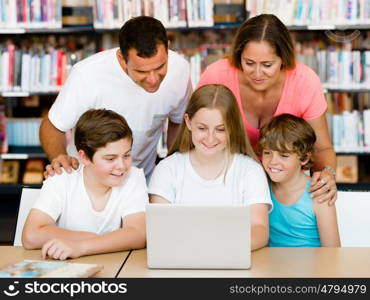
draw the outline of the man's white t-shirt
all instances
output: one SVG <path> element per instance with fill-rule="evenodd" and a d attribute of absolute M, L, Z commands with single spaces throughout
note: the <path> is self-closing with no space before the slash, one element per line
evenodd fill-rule
<path fill-rule="evenodd" d="M 193 168 L 190 160 L 189 153 L 180 153 L 176 152 L 159 163 L 154 170 L 149 186 L 149 194 L 156 194 L 173 203 L 180 204 L 242 204 L 247 205 L 259 203 L 264 203 L 272 206 L 267 179 L 263 169 L 258 163 L 251 158 L 247 156 L 239 154 L 233 155 L 233 159 L 227 171 L 226 176 L 222 175 L 213 180 L 206 180 L 199 176 Z"/>
<path fill-rule="evenodd" d="M 92 204 L 86 191 L 83 178 L 83 171 L 84 167 L 80 165 L 79 169 L 73 171 L 69 175 L 66 171 L 60 175 L 50 177 L 44 181 L 39 198 L 36 201 L 33 208 L 38 209 L 50 216 L 55 221 L 57 226 L 67 230 L 93 232 L 99 234 L 104 234 L 118 229 L 122 227 L 122 219 L 127 215 L 145 211 L 145 206 L 148 202 L 148 198 L 146 182 L 144 174 L 142 170 L 135 167 L 131 167 L 130 172 L 122 185 L 113 187 L 110 197 L 105 207 L 102 211 L 97 211 L 93 209 Z"/>
<path fill-rule="evenodd" d="M 48 116 L 52 124 L 58 129 L 64 132 L 74 128 L 80 116 L 89 109 L 110 109 L 124 116 L 133 132 L 133 148 L 132 153 L 134 165 L 144 169 L 145 175 L 149 177 L 155 165 L 156 149 L 161 133 L 160 129 L 164 125 L 166 118 L 175 123 L 181 123 L 186 106 L 192 92 L 189 63 L 178 54 L 170 50 L 168 52 L 168 71 L 159 88 L 155 93 L 147 92 L 133 81 L 124 71 L 117 60 L 116 54 L 118 47 L 95 54 L 77 63 L 73 68 L 50 110 Z M 78 157 L 74 144 L 68 147 L 68 153 L 73 156 Z"/>

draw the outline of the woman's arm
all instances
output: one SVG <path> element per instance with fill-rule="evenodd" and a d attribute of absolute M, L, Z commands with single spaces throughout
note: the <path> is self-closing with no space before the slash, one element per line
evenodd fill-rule
<path fill-rule="evenodd" d="M 55 221 L 47 214 L 38 209 L 31 209 L 31 210 L 26 220 L 22 233 L 22 243 L 25 249 L 38 249 L 42 247 L 45 243 L 51 239 L 56 238 L 66 239 L 76 241 L 94 237 L 98 235 L 90 232 L 75 231 L 67 230 L 57 227 Z"/>
<path fill-rule="evenodd" d="M 64 260 L 68 258 L 76 258 L 81 256 L 105 253 L 144 248 L 146 244 L 146 236 L 145 215 L 144 211 L 139 213 L 131 214 L 123 218 L 123 227 L 119 229 L 102 235 L 78 241 L 59 239 L 53 239 L 44 244 L 42 248 L 42 257 L 50 257 L 56 259 Z"/>
<path fill-rule="evenodd" d="M 316 201 L 314 201 L 314 211 L 316 215 L 321 244 L 322 247 L 341 247 L 338 228 L 335 205 L 329 206 L 324 203 L 319 203 Z"/>
<path fill-rule="evenodd" d="M 331 143 L 326 118 L 324 113 L 323 115 L 316 119 L 306 121 L 311 125 L 315 132 L 317 139 L 315 144 L 314 163 L 311 187 L 309 191 L 312 192 L 311 197 L 320 202 L 324 202 L 329 201 L 329 205 L 333 205 L 337 198 L 337 191 L 334 172 L 323 168 L 327 167 L 332 170 L 336 170 L 336 155 Z"/>
<path fill-rule="evenodd" d="M 251 232 L 251 250 L 255 250 L 267 246 L 269 237 L 269 229 L 268 212 L 268 208 L 269 208 L 267 204 L 252 204 L 250 207 Z"/>

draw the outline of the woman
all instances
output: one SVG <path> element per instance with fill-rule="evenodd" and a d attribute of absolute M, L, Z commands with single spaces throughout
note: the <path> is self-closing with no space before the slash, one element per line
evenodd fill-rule
<path fill-rule="evenodd" d="M 315 150 L 312 182 L 310 190 L 312 198 L 320 202 L 328 200 L 330 205 L 334 203 L 337 197 L 335 178 L 336 157 L 330 140 L 325 113 L 327 106 L 319 78 L 309 67 L 295 61 L 295 55 L 294 44 L 287 28 L 276 16 L 269 14 L 262 14 L 248 20 L 239 28 L 233 41 L 232 52 L 229 58 L 222 59 L 208 66 L 201 77 L 198 87 L 208 84 L 222 84 L 228 87 L 234 94 L 237 100 L 246 131 L 254 148 L 259 138 L 259 131 L 261 127 L 274 117 L 283 113 L 288 113 L 305 119 L 313 128 L 317 137 L 315 145 Z"/>

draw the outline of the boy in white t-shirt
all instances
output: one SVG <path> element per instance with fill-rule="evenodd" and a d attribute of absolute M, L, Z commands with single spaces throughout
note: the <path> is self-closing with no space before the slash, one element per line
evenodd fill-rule
<path fill-rule="evenodd" d="M 125 119 L 120 115 L 110 110 L 98 109 L 92 109 L 83 114 L 76 125 L 75 142 L 82 164 L 79 168 L 71 173 L 65 172 L 61 175 L 48 178 L 44 183 L 39 197 L 29 214 L 22 233 L 22 244 L 27 249 L 42 248 L 42 256 L 61 260 L 94 254 L 119 251 L 131 249 L 144 248 L 146 243 L 145 224 L 145 206 L 148 202 L 148 198 L 145 178 L 142 170 L 132 166 L 131 150 L 133 141 L 132 132 Z"/>

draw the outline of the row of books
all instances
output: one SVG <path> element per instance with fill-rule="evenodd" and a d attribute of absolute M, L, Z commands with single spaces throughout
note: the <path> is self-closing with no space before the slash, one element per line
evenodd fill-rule
<path fill-rule="evenodd" d="M 221 58 L 225 57 L 230 50 L 231 44 L 203 44 L 198 48 L 196 52 L 186 58 L 190 61 L 191 77 L 193 86 L 196 87 L 200 79 L 201 74 L 207 66 Z"/>
<path fill-rule="evenodd" d="M 112 0 L 94 0 L 94 28 L 120 28 L 124 22 L 128 20 L 132 17 L 143 15 L 152 16 L 162 21 L 165 27 L 169 28 L 178 27 L 204 27 L 213 25 L 213 0 Z"/>
<path fill-rule="evenodd" d="M 353 25 L 370 24 L 370 0 L 278 0 L 248 0 L 245 5 L 250 16 L 254 16 L 263 13 L 269 13 L 277 15 L 286 26 L 299 26 L 306 25 L 314 27 L 336 25 Z"/>
<path fill-rule="evenodd" d="M 41 159 L 31 159 L 26 161 L 12 160 L 0 160 L 0 183 L 5 184 L 14 184 L 18 183 L 29 184 L 41 184 L 43 180 L 43 173 L 45 165 L 45 160 Z"/>
<path fill-rule="evenodd" d="M 350 111 L 357 110 L 362 111 L 370 108 L 370 92 L 359 92 L 361 93 L 355 92 L 350 93 L 344 92 L 332 92 L 330 93 L 326 93 L 325 96 L 327 101 L 328 107 L 328 112 L 332 114 L 340 114 L 344 111 Z"/>
<path fill-rule="evenodd" d="M 41 122 L 41 118 L 6 118 L 6 138 L 8 146 L 40 146 L 39 134 L 39 130 Z"/>
<path fill-rule="evenodd" d="M 47 45 L 37 44 L 28 49 L 16 47 L 13 43 L 0 48 L 0 92 L 54 92 L 58 91 L 65 81 L 74 63 L 82 59 L 91 53 L 86 48 L 87 54 L 84 50 L 78 51 L 70 51 L 63 48 L 56 48 Z"/>
<path fill-rule="evenodd" d="M 370 109 L 365 109 L 363 110 L 351 110 L 353 111 L 346 110 L 339 113 L 328 113 L 328 121 L 334 147 L 337 152 L 370 152 Z M 8 118 L 6 121 L 6 131 L 2 132 L 4 136 L 3 142 L 10 146 L 40 146 L 39 135 L 39 130 L 41 119 L 35 118 L 27 118 L 23 119 L 17 118 Z"/>
<path fill-rule="evenodd" d="M 370 109 L 367 109 L 363 111 L 353 110 L 352 112 L 348 111 L 345 111 L 340 114 L 328 115 L 328 120 L 330 124 L 332 141 L 334 148 L 336 152 L 370 152 Z"/>
<path fill-rule="evenodd" d="M 370 152 L 370 93 L 336 93 L 327 93 L 325 96 L 328 104 L 327 117 L 333 145 L 337 153 L 338 152 Z"/>
<path fill-rule="evenodd" d="M 62 28 L 62 23 L 61 19 L 62 9 L 61 0 L 0 0 L 0 29 L 30 28 Z"/>
<path fill-rule="evenodd" d="M 355 85 L 361 84 L 364 86 L 370 87 L 370 51 L 339 51 L 336 49 L 329 49 L 328 51 L 324 50 L 318 51 L 316 56 L 318 62 L 316 71 L 323 83 L 347 85 Z"/>

